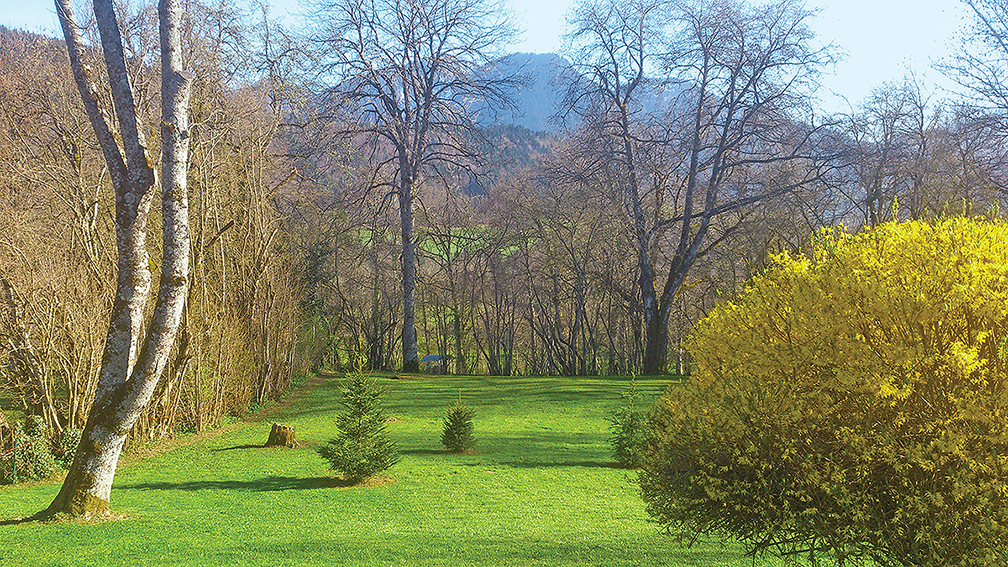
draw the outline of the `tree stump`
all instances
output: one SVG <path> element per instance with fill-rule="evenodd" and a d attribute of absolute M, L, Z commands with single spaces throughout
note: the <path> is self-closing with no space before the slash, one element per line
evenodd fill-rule
<path fill-rule="evenodd" d="M 294 428 L 291 426 L 274 423 L 266 445 L 267 447 L 276 446 L 282 446 L 292 448 L 300 447 L 296 439 Z"/>
<path fill-rule="evenodd" d="M 13 446 L 13 430 L 9 425 L 2 410 L 0 410 L 0 454 L 4 453 Z"/>

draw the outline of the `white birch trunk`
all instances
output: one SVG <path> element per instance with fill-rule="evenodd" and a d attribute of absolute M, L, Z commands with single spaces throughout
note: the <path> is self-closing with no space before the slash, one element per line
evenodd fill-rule
<path fill-rule="evenodd" d="M 83 45 L 69 0 L 56 0 L 56 8 L 65 36 L 72 69 L 86 109 L 109 166 L 116 195 L 118 266 L 117 291 L 104 352 L 98 389 L 75 458 L 61 490 L 44 515 L 96 516 L 108 514 L 111 488 L 117 464 L 126 436 L 150 399 L 166 362 L 179 326 L 188 283 L 189 243 L 186 167 L 188 156 L 188 131 L 187 110 L 191 77 L 181 67 L 180 12 L 178 0 L 161 0 L 159 7 L 162 66 L 162 171 L 163 259 L 158 298 L 145 338 L 141 343 L 140 331 L 151 280 L 146 247 L 147 217 L 158 184 L 138 121 L 119 30 L 112 0 L 95 0 L 94 9 L 99 28 L 119 130 L 120 146 L 107 111 L 100 106 L 97 89 L 81 57 Z"/>

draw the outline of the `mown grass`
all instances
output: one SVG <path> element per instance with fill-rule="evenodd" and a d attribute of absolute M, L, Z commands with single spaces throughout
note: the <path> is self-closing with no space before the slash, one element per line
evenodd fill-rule
<path fill-rule="evenodd" d="M 120 468 L 112 494 L 112 508 L 127 518 L 95 525 L 18 523 L 0 526 L 0 563 L 14 565 L 344 565 L 364 566 L 513 565 L 752 566 L 735 544 L 700 543 L 689 549 L 677 546 L 647 519 L 630 472 L 612 466 L 605 417 L 619 402 L 619 393 L 629 382 L 618 378 L 521 378 L 439 377 L 414 380 L 383 379 L 394 419 L 388 430 L 403 452 L 403 460 L 388 472 L 389 484 L 344 488 L 312 448 L 331 436 L 339 398 L 338 381 L 330 378 L 264 420 L 239 424 L 222 433 Z M 445 454 L 439 442 L 441 416 L 461 390 L 462 400 L 476 409 L 476 454 Z M 0 488 L 0 519 L 25 516 L 44 508 L 60 488 L 57 482 Z M 261 448 L 273 420 L 294 425 L 303 448 L 291 450 Z M 638 379 L 638 387 L 651 397 L 667 386 L 662 379 Z M 780 563 L 772 558 L 755 563 L 766 566 Z"/>

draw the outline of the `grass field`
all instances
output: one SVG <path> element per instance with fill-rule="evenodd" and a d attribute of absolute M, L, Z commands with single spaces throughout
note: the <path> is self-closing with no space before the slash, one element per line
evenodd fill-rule
<path fill-rule="evenodd" d="M 93 525 L 18 523 L 0 525 L 0 563 L 7 565 L 229 565 L 480 566 L 571 565 L 752 566 L 735 544 L 701 543 L 681 549 L 647 520 L 630 472 L 611 466 L 605 417 L 629 382 L 615 378 L 524 378 L 442 377 L 417 380 L 382 379 L 395 420 L 388 428 L 404 456 L 388 473 L 388 484 L 343 488 L 312 448 L 333 434 L 333 418 L 340 405 L 336 378 L 308 384 L 264 421 L 239 423 L 186 443 L 163 454 L 121 465 L 112 493 L 112 508 L 126 519 Z M 451 456 L 440 449 L 440 419 L 460 390 L 464 402 L 476 408 L 476 454 Z M 45 507 L 58 491 L 58 481 L 33 485 L 0 488 L 0 519 L 29 515 Z M 302 449 L 262 449 L 273 420 L 295 425 Z M 650 399 L 666 386 L 658 379 L 637 380 Z M 778 565 L 777 559 L 767 558 L 756 565 Z"/>

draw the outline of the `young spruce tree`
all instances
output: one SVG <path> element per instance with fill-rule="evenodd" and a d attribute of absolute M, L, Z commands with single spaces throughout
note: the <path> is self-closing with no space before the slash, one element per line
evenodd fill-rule
<path fill-rule="evenodd" d="M 337 418 L 338 434 L 317 450 L 322 457 L 329 461 L 333 470 L 340 472 L 349 483 L 356 484 L 394 465 L 400 458 L 397 446 L 388 438 L 386 427 L 386 410 L 382 398 L 385 390 L 359 370 L 347 374 L 345 385 L 342 390 L 344 411 Z"/>
<path fill-rule="evenodd" d="M 646 430 L 647 414 L 636 402 L 641 396 L 637 389 L 635 376 L 629 387 L 622 392 L 621 397 L 626 401 L 622 405 L 611 413 L 607 419 L 610 424 L 610 441 L 613 456 L 619 465 L 626 468 L 639 468 L 642 448 L 647 434 Z"/>
<path fill-rule="evenodd" d="M 475 416 L 475 410 L 467 406 L 462 405 L 460 392 L 458 401 L 454 406 L 450 407 L 442 423 L 443 427 L 441 441 L 448 451 L 462 453 L 475 447 L 475 440 L 473 436 L 474 427 L 473 420 Z"/>

